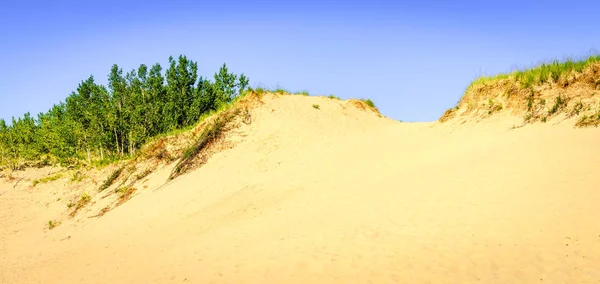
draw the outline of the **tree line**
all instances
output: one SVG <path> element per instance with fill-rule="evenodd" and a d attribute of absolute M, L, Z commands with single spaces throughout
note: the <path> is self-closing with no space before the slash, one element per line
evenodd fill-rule
<path fill-rule="evenodd" d="M 124 74 L 117 64 L 113 65 L 108 76 L 108 86 L 96 84 L 93 75 L 80 83 L 77 88 L 62 102 L 56 104 L 45 113 L 41 113 L 35 118 L 29 112 L 18 118 L 13 117 L 9 126 L 4 119 L 0 119 L 0 166 L 8 166 L 15 169 L 26 163 L 44 161 L 48 162 L 71 163 L 81 160 L 91 161 L 95 159 L 105 160 L 134 155 L 139 148 L 151 137 L 195 124 L 202 115 L 230 102 L 248 87 L 249 80 L 243 73 L 239 75 L 230 73 L 225 63 L 213 76 L 213 80 L 197 75 L 198 65 L 181 54 L 177 60 L 170 56 L 168 67 L 163 74 L 161 65 L 157 63 L 149 68 L 144 64 Z"/>

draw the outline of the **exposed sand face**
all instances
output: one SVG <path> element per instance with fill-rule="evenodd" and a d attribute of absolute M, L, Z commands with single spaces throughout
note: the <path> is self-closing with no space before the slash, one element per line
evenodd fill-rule
<path fill-rule="evenodd" d="M 206 165 L 159 188 L 150 188 L 100 218 L 83 218 L 44 232 L 42 223 L 53 217 L 15 218 L 20 214 L 46 214 L 34 204 L 49 197 L 24 189 L 12 191 L 7 183 L 0 183 L 0 219 L 2 223 L 0 255 L 0 283 L 452 283 L 598 283 L 600 279 L 600 153 L 600 132 L 596 129 L 573 129 L 573 123 L 538 124 L 512 130 L 513 118 L 500 117 L 476 124 L 398 123 L 336 101 L 322 98 L 284 96 L 276 99 L 266 98 L 265 104 L 253 111 L 253 124 L 240 130 L 245 137 L 235 148 L 214 155 Z M 163 180 L 170 168 L 165 168 L 154 177 Z M 31 228 L 22 232 L 14 232 L 17 227 Z"/>

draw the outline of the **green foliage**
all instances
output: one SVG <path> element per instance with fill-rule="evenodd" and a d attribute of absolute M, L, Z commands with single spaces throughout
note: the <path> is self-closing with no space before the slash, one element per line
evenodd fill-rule
<path fill-rule="evenodd" d="M 274 90 L 273 93 L 280 94 L 280 95 L 284 94 L 288 94 L 289 92 L 286 90 L 282 88 L 278 88 Z"/>
<path fill-rule="evenodd" d="M 510 73 L 500 74 L 493 76 L 481 76 L 472 82 L 467 89 L 477 85 L 481 85 L 492 81 L 496 81 L 513 77 L 519 83 L 522 88 L 529 88 L 549 82 L 556 82 L 574 72 L 582 72 L 583 69 L 593 63 L 600 62 L 600 55 L 592 55 L 584 59 L 580 60 L 567 59 L 562 61 L 556 60 L 538 65 L 538 66 L 524 70 L 520 70 Z"/>
<path fill-rule="evenodd" d="M 312 107 L 316 109 L 320 109 L 320 106 L 317 104 L 313 104 Z"/>
<path fill-rule="evenodd" d="M 97 84 L 92 76 L 81 82 L 77 87 L 64 101 L 54 105 L 51 109 L 35 118 L 28 113 L 19 118 L 13 118 L 9 126 L 4 120 L 0 120 L 0 167 L 5 166 L 15 170 L 28 163 L 38 161 L 43 157 L 49 157 L 49 161 L 60 164 L 74 164 L 83 161 L 94 166 L 102 166 L 135 154 L 138 149 L 151 138 L 169 132 L 187 128 L 194 125 L 204 115 L 216 110 L 222 105 L 228 103 L 247 90 L 249 79 L 243 74 L 238 75 L 230 73 L 225 63 L 214 75 L 212 81 L 197 74 L 198 64 L 182 55 L 176 59 L 169 57 L 169 65 L 164 73 L 159 63 L 149 67 L 143 64 L 137 68 L 124 73 L 116 63 L 110 69 L 107 87 Z"/>
<path fill-rule="evenodd" d="M 556 113 L 564 107 L 566 103 L 564 98 L 560 95 L 556 97 L 555 103 L 552 107 L 548 112 L 549 115 L 555 114 Z"/>
<path fill-rule="evenodd" d="M 328 98 L 332 99 L 341 100 L 340 98 L 334 95 L 329 95 Z"/>
<path fill-rule="evenodd" d="M 371 99 L 362 99 L 360 100 L 366 103 L 364 104 L 366 104 L 370 107 L 374 108 L 376 107 L 374 103 Z"/>
<path fill-rule="evenodd" d="M 71 217 L 75 216 L 77 212 L 81 209 L 91 201 L 91 197 L 89 194 L 85 193 L 83 193 L 80 197 L 76 204 L 70 203 L 69 203 L 68 207 L 70 208 L 74 206 L 75 208 L 70 214 Z"/>
<path fill-rule="evenodd" d="M 57 180 L 63 176 L 62 173 L 56 173 L 56 174 L 48 176 L 43 178 L 37 179 L 32 182 L 34 187 L 35 186 L 41 183 L 45 183 Z"/>
<path fill-rule="evenodd" d="M 307 91 L 301 91 L 296 94 L 304 96 L 309 96 L 309 92 Z"/>
<path fill-rule="evenodd" d="M 81 182 L 85 177 L 85 175 L 80 171 L 76 171 L 72 176 L 70 179 L 71 182 Z"/>
<path fill-rule="evenodd" d="M 110 176 L 108 176 L 99 189 L 99 191 L 102 191 L 106 189 L 111 186 L 114 182 L 121 174 L 125 167 L 126 166 L 122 166 L 112 172 Z"/>
<path fill-rule="evenodd" d="M 52 220 L 49 220 L 48 223 L 48 229 L 51 230 L 61 224 L 61 222 Z"/>
<path fill-rule="evenodd" d="M 590 115 L 584 115 L 577 121 L 576 126 L 579 127 L 588 127 L 592 126 L 597 127 L 600 125 L 600 110 L 599 108 L 596 112 Z"/>

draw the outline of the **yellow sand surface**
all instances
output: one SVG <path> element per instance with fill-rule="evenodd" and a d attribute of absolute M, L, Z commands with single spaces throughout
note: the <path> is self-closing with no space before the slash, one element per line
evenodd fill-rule
<path fill-rule="evenodd" d="M 65 204 L 55 205 L 60 188 L 42 189 L 13 187 L 14 181 L 0 180 L 0 283 L 600 283 L 600 131 L 596 128 L 574 129 L 572 122 L 559 120 L 513 128 L 520 118 L 500 116 L 476 123 L 400 123 L 345 102 L 321 97 L 285 96 L 268 96 L 260 106 L 252 110 L 252 123 L 229 134 L 239 142 L 230 149 L 216 153 L 202 167 L 165 184 L 171 166 L 160 169 L 150 177 L 150 186 L 122 205 L 100 217 L 92 217 L 101 207 L 93 205 L 74 220 L 67 220 L 52 230 L 45 229 L 47 222 L 66 209 Z"/>

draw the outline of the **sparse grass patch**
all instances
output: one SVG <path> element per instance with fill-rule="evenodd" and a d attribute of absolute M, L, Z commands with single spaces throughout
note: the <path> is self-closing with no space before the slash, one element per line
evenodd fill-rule
<path fill-rule="evenodd" d="M 365 105 L 366 103 L 369 107 L 373 108 L 377 108 L 376 107 L 374 103 L 371 99 L 361 99 L 361 101 L 365 102 Z"/>
<path fill-rule="evenodd" d="M 569 111 L 568 117 L 571 117 L 575 115 L 579 115 L 581 111 L 582 111 L 584 106 L 583 105 L 582 101 L 580 100 L 573 108 L 570 112 Z"/>
<path fill-rule="evenodd" d="M 37 184 L 50 182 L 61 178 L 64 175 L 61 173 L 56 173 L 56 174 L 48 176 L 43 178 L 37 179 L 33 181 L 33 186 L 36 186 Z"/>
<path fill-rule="evenodd" d="M 313 104 L 312 107 L 316 109 L 320 109 L 320 106 L 317 104 Z"/>
<path fill-rule="evenodd" d="M 152 173 L 152 170 L 151 169 L 147 169 L 145 170 L 139 174 L 135 176 L 136 181 L 139 180 L 140 180 L 147 176 L 151 173 Z"/>
<path fill-rule="evenodd" d="M 122 166 L 117 169 L 109 176 L 107 178 L 103 183 L 99 189 L 99 191 L 102 191 L 106 189 L 111 186 L 116 179 L 120 176 L 125 167 L 126 166 Z"/>
<path fill-rule="evenodd" d="M 481 76 L 474 80 L 467 88 L 467 91 L 474 86 L 486 84 L 490 82 L 497 81 L 510 78 L 514 78 L 521 88 L 529 88 L 546 83 L 558 83 L 573 72 L 581 73 L 583 69 L 592 64 L 600 61 L 600 55 L 596 54 L 581 60 L 576 60 L 569 58 L 565 60 L 556 60 L 544 63 L 525 70 L 521 70 L 510 73 L 505 73 L 492 76 Z M 567 82 L 560 85 L 566 86 Z"/>
<path fill-rule="evenodd" d="M 262 87 L 256 87 L 258 88 L 251 90 L 253 89 L 248 89 L 251 91 L 249 92 L 254 92 L 259 95 L 262 95 L 266 93 L 268 91 Z"/>
<path fill-rule="evenodd" d="M 283 95 L 283 94 L 287 94 L 290 93 L 286 90 L 282 88 L 278 88 L 274 90 L 273 93 Z"/>
<path fill-rule="evenodd" d="M 489 106 L 488 107 L 488 115 L 490 115 L 495 112 L 502 110 L 503 106 L 500 104 L 496 104 L 494 100 L 491 97 L 488 101 Z"/>
<path fill-rule="evenodd" d="M 83 193 L 77 202 L 77 203 L 70 207 L 76 206 L 73 212 L 71 212 L 70 216 L 73 217 L 75 216 L 77 212 L 91 201 L 91 197 L 89 194 L 85 193 Z"/>
<path fill-rule="evenodd" d="M 120 188 L 120 190 L 116 193 L 119 193 L 119 197 L 118 199 L 117 206 L 118 206 L 124 203 L 130 199 L 135 192 L 137 188 L 124 186 L 125 187 Z"/>
<path fill-rule="evenodd" d="M 216 118 L 212 122 L 207 124 L 204 128 L 198 139 L 189 147 L 185 150 L 181 159 L 177 164 L 170 175 L 168 180 L 171 180 L 184 173 L 192 167 L 194 158 L 199 154 L 201 150 L 205 148 L 220 137 L 226 126 L 240 111 L 225 110 L 218 114 Z"/>
<path fill-rule="evenodd" d="M 334 95 L 329 95 L 328 98 L 332 99 L 341 100 L 340 98 Z"/>
<path fill-rule="evenodd" d="M 297 93 L 297 95 L 308 96 L 309 96 L 309 92 L 307 91 L 301 91 Z"/>
<path fill-rule="evenodd" d="M 563 109 L 566 105 L 566 98 L 565 100 L 561 95 L 557 96 L 555 100 L 555 104 L 552 107 L 548 112 L 549 115 L 552 115 Z"/>
<path fill-rule="evenodd" d="M 584 115 L 579 119 L 575 125 L 575 126 L 580 127 L 588 127 L 592 126 L 597 127 L 600 125 L 600 109 L 593 114 L 591 115 Z"/>
<path fill-rule="evenodd" d="M 84 179 L 85 175 L 80 171 L 77 171 L 71 176 L 70 181 L 73 182 L 80 182 Z"/>
<path fill-rule="evenodd" d="M 51 230 L 61 224 L 61 222 L 53 220 L 49 220 L 48 223 L 48 229 Z"/>

